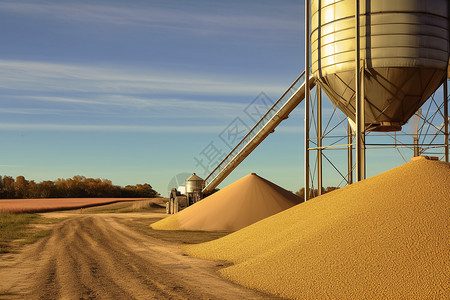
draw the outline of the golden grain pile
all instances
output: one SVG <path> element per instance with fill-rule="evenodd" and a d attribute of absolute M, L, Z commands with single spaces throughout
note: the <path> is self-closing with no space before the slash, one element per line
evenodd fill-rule
<path fill-rule="evenodd" d="M 289 208 L 299 203 L 300 198 L 288 191 L 253 173 L 248 175 L 219 191 L 176 214 L 168 217 L 151 225 L 152 229 L 165 230 L 194 230 L 217 231 L 235 231 Z"/>
<path fill-rule="evenodd" d="M 448 228 L 450 189 L 450 163 L 419 159 L 379 175 L 303 203 L 218 240 L 198 245 L 187 246 L 186 250 L 189 254 L 208 259 L 227 260 L 236 264 L 220 271 L 223 276 L 245 286 L 290 298 L 303 299 L 337 298 L 341 299 L 382 298 L 425 299 L 450 298 L 449 279 L 449 232 Z"/>

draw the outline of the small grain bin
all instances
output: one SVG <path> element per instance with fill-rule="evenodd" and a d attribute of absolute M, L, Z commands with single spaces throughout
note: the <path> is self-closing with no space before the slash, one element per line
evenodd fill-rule
<path fill-rule="evenodd" d="M 187 205 L 191 205 L 199 201 L 203 198 L 203 194 L 202 191 L 204 187 L 204 180 L 198 176 L 194 173 L 186 180 L 185 184 L 186 190 L 186 195 L 188 199 L 189 204 Z"/>
<path fill-rule="evenodd" d="M 204 180 L 198 176 L 194 173 L 186 180 L 185 184 L 186 192 L 187 193 L 191 193 L 200 191 L 201 192 L 203 188 L 204 184 Z"/>
<path fill-rule="evenodd" d="M 169 200 L 166 206 L 166 213 L 173 214 L 189 206 L 194 204 L 202 199 L 203 195 L 202 191 L 204 186 L 204 180 L 198 176 L 194 172 L 185 182 L 184 192 L 180 189 L 181 190 L 177 190 L 177 188 L 172 188 L 170 193 Z"/>

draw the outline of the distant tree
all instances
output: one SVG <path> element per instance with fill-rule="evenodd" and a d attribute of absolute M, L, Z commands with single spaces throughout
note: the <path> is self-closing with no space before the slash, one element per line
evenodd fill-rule
<path fill-rule="evenodd" d="M 294 194 L 301 198 L 302 202 L 304 201 L 304 196 L 305 190 L 303 187 Z"/>
<path fill-rule="evenodd" d="M 39 189 L 40 185 L 36 184 L 32 179 L 28 184 L 27 194 L 26 194 L 25 198 L 41 198 L 39 193 Z"/>
<path fill-rule="evenodd" d="M 59 197 L 68 198 L 79 198 L 88 197 L 86 190 L 84 187 L 84 183 L 83 182 L 85 178 L 86 177 L 82 176 L 77 175 L 72 178 L 64 179 L 57 179 L 56 183 L 55 183 L 57 191 L 57 193 Z"/>
<path fill-rule="evenodd" d="M 6 193 L 6 189 L 4 187 L 3 180 L 3 176 L 0 175 L 0 198 L 4 198 L 4 196 Z"/>
<path fill-rule="evenodd" d="M 305 192 L 305 188 L 303 187 L 295 193 L 298 196 L 303 200 L 301 201 L 306 201 L 304 200 Z M 311 199 L 318 196 L 318 189 L 310 189 L 309 194 L 309 199 Z M 338 189 L 338 187 L 328 187 L 325 189 L 326 188 L 322 188 L 322 195 L 332 191 Z"/>
<path fill-rule="evenodd" d="M 144 184 L 137 184 L 136 186 L 137 192 L 139 196 L 137 197 L 148 197 L 152 198 L 158 196 L 159 194 L 154 190 L 153 190 L 152 186 L 146 183 Z"/>
<path fill-rule="evenodd" d="M 138 184 L 135 186 L 127 185 L 122 190 L 122 196 L 124 197 L 137 198 L 150 198 L 159 197 L 160 195 L 159 193 L 154 190 L 153 189 L 150 184 Z"/>
<path fill-rule="evenodd" d="M 14 181 L 13 177 L 9 176 L 4 176 L 2 181 L 3 191 L 3 197 L 6 198 L 14 198 L 15 194 Z"/>
<path fill-rule="evenodd" d="M 336 187 L 327 187 L 325 192 L 327 193 L 333 191 L 340 188 Z"/>
<path fill-rule="evenodd" d="M 33 181 L 29 181 L 23 176 L 18 176 L 15 180 L 9 176 L 0 176 L 0 198 L 52 198 L 59 197 L 63 198 L 112 197 L 153 198 L 161 195 L 153 189 L 151 185 L 146 183 L 133 186 L 129 185 L 124 188 L 112 184 L 111 180 L 103 179 L 87 178 L 83 176 L 77 175 L 72 178 L 64 179 L 60 178 L 55 181 L 45 181 L 38 183 Z"/>
<path fill-rule="evenodd" d="M 14 194 L 14 198 L 23 198 L 26 196 L 28 187 L 28 180 L 26 180 L 24 176 L 17 176 L 13 184 L 15 193 Z"/>
<path fill-rule="evenodd" d="M 52 181 L 44 181 L 39 184 L 39 189 L 38 187 L 39 193 L 39 198 L 54 198 L 58 197 L 58 195 L 56 187 L 54 182 Z"/>

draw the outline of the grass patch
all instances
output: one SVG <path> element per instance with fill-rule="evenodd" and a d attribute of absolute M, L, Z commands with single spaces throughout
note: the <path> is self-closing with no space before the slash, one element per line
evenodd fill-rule
<path fill-rule="evenodd" d="M 83 213 L 90 213 L 94 214 L 101 213 L 120 213 L 127 212 L 131 209 L 132 205 L 131 203 L 124 202 L 120 202 L 118 203 L 110 204 L 99 206 L 80 209 Z"/>
<path fill-rule="evenodd" d="M 152 237 L 166 241 L 182 244 L 195 244 L 202 243 L 217 239 L 232 233 L 231 231 L 195 231 L 181 230 L 177 231 L 161 230 L 156 230 L 152 229 L 149 225 L 155 222 L 160 220 L 160 218 L 136 218 L 131 220 L 126 220 L 118 219 L 118 221 L 132 229 Z"/>
<path fill-rule="evenodd" d="M 90 213 L 94 214 L 103 213 L 121 213 L 144 212 L 160 212 L 165 213 L 165 207 L 153 202 L 143 200 L 145 201 L 123 202 L 87 208 L 83 208 L 82 211 L 84 213 Z"/>
<path fill-rule="evenodd" d="M 36 232 L 35 232 L 28 235 L 22 240 L 19 241 L 19 245 L 24 246 L 22 245 L 31 244 L 35 242 L 39 239 L 50 235 L 52 231 L 50 230 L 41 230 Z"/>
<path fill-rule="evenodd" d="M 45 218 L 36 214 L 25 213 L 19 214 L 0 212 L 0 253 L 7 253 L 12 251 L 13 247 L 13 242 L 19 240 L 18 244 L 21 245 L 33 243 L 39 238 L 47 236 L 51 233 L 51 230 L 38 230 L 31 225 L 37 224 L 52 224 L 61 221 L 61 219 L 53 219 Z"/>
<path fill-rule="evenodd" d="M 24 238 L 30 223 L 34 222 L 38 217 L 37 215 L 33 214 L 16 214 L 0 212 L 0 253 L 8 252 L 9 247 L 11 241 Z"/>

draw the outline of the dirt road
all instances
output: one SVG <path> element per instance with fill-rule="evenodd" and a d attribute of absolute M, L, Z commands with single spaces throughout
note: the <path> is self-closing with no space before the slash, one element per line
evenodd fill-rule
<path fill-rule="evenodd" d="M 26 247 L 21 253 L 1 256 L 0 265 L 0 299 L 179 299 L 272 299 L 274 298 L 236 285 L 220 278 L 216 272 L 221 266 L 218 262 L 205 261 L 184 255 L 179 245 L 138 233 L 119 223 L 115 217 L 100 214 L 74 216 L 54 226 L 52 234 L 32 245 Z"/>

